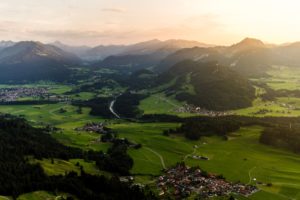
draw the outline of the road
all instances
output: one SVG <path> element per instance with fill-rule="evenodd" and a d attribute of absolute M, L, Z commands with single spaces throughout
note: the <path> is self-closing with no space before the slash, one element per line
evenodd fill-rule
<path fill-rule="evenodd" d="M 117 118 L 120 119 L 121 117 L 115 112 L 113 108 L 116 101 L 116 99 L 112 101 L 111 102 L 109 106 L 109 109 L 112 114 Z"/>

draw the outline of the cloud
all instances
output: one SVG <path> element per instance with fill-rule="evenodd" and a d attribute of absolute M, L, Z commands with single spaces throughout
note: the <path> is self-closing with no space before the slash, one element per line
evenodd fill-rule
<path fill-rule="evenodd" d="M 109 12 L 122 13 L 126 12 L 126 10 L 121 8 L 104 8 L 100 10 L 103 12 Z"/>
<path fill-rule="evenodd" d="M 32 33 L 32 34 L 40 36 L 48 37 L 53 38 L 51 37 L 66 38 L 100 38 L 107 37 L 113 32 L 109 31 L 101 31 L 103 32 L 95 31 L 86 31 L 68 30 L 35 30 L 30 32 Z"/>
<path fill-rule="evenodd" d="M 125 40 L 129 37 L 136 34 L 134 30 L 124 30 L 120 31 L 116 30 L 111 30 L 107 29 L 107 30 L 100 31 L 96 31 L 90 30 L 92 31 L 71 30 L 65 30 L 67 31 L 59 30 L 37 30 L 29 31 L 29 32 L 33 37 L 34 38 L 43 38 L 49 40 L 49 39 L 54 40 L 61 40 L 78 41 L 92 41 L 100 41 L 98 40 L 104 41 Z"/>

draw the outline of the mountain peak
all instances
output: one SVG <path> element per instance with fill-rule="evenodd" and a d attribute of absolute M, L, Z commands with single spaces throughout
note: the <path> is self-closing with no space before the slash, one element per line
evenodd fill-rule
<path fill-rule="evenodd" d="M 32 47 L 43 46 L 44 44 L 40 42 L 36 41 L 22 41 L 15 44 L 15 46 L 17 46 Z"/>
<path fill-rule="evenodd" d="M 266 46 L 262 41 L 257 39 L 251 38 L 246 38 L 242 40 L 242 41 L 231 46 L 230 47 L 231 53 L 234 54 L 238 52 L 246 51 L 255 49 L 260 48 L 265 48 Z"/>
<path fill-rule="evenodd" d="M 242 46 L 247 46 L 260 47 L 264 47 L 265 45 L 262 41 L 254 38 L 250 38 L 248 37 L 244 39 L 240 42 L 235 45 Z"/>

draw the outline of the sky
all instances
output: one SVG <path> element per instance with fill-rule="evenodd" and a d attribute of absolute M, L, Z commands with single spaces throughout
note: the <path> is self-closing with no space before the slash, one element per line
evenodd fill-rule
<path fill-rule="evenodd" d="M 11 40 L 15 41 L 28 40 L 40 41 L 46 43 L 52 42 L 57 40 L 72 45 L 84 45 L 95 46 L 101 44 L 127 44 L 154 39 L 166 40 L 171 39 L 181 39 L 194 40 L 210 44 L 227 45 L 235 43 L 246 37 L 258 38 L 268 43 L 282 43 L 300 41 L 300 1 L 294 0 L 11 0 L 7 1 L 0 1 L 0 40 Z"/>

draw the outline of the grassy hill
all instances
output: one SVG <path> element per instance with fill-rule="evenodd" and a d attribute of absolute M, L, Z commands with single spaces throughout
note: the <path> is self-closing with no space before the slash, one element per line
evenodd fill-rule
<path fill-rule="evenodd" d="M 160 76 L 159 79 L 160 84 L 164 84 L 176 79 L 176 82 L 165 91 L 167 95 L 175 95 L 176 100 L 182 101 L 211 110 L 225 110 L 241 108 L 250 106 L 255 96 L 255 90 L 247 79 L 226 67 L 221 66 L 216 63 L 202 63 L 188 60 L 178 63 L 169 70 Z"/>

